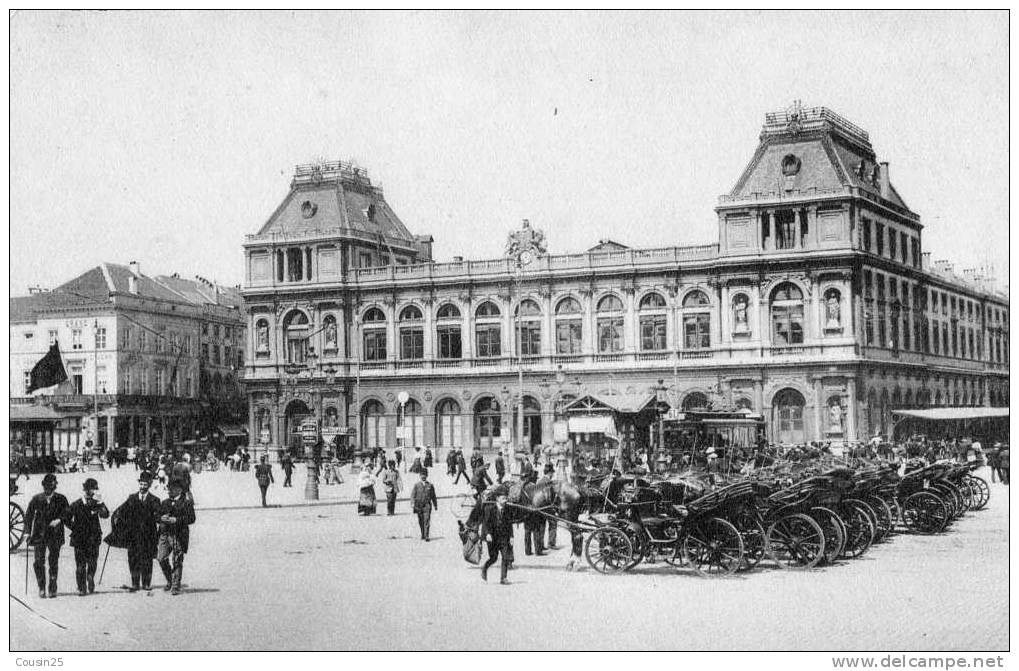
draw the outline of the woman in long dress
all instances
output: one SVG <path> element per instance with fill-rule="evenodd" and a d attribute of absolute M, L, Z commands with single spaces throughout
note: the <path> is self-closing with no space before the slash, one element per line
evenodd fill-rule
<path fill-rule="evenodd" d="M 370 467 L 363 465 L 358 478 L 358 485 L 360 492 L 358 507 L 358 514 L 369 515 L 375 513 L 376 505 L 376 496 L 374 486 L 376 478 L 372 475 Z"/>

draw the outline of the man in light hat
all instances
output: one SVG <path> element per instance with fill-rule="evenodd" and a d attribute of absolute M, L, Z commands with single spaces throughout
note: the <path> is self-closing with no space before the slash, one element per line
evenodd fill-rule
<path fill-rule="evenodd" d="M 152 569 L 152 561 L 156 554 L 158 538 L 156 524 L 159 513 L 160 499 L 149 492 L 154 475 L 147 471 L 143 471 L 138 478 L 138 492 L 130 495 L 127 499 L 113 514 L 113 528 L 121 527 L 124 544 L 128 551 L 128 561 L 131 578 L 130 592 L 138 591 L 140 587 L 146 591 L 151 589 Z"/>
<path fill-rule="evenodd" d="M 102 535 L 100 520 L 111 517 L 109 511 L 98 493 L 98 482 L 93 478 L 87 478 L 83 484 L 84 495 L 70 505 L 64 516 L 64 523 L 70 530 L 70 545 L 75 549 L 76 579 L 79 596 L 85 596 L 95 591 L 94 581 Z"/>
<path fill-rule="evenodd" d="M 42 480 L 43 492 L 34 496 L 31 500 L 26 511 L 26 520 L 30 531 L 28 545 L 34 548 L 34 569 L 40 598 L 55 598 L 57 594 L 57 581 L 60 549 L 64 543 L 64 534 L 63 517 L 69 505 L 66 497 L 56 492 L 57 480 L 55 474 L 49 473 Z M 47 564 L 49 573 L 47 584 Z"/>
<path fill-rule="evenodd" d="M 171 479 L 168 486 L 170 496 L 160 503 L 158 523 L 160 531 L 157 558 L 161 569 L 167 581 L 164 590 L 170 591 L 174 595 L 180 594 L 184 555 L 188 552 L 189 540 L 189 526 L 195 522 L 195 511 L 190 499 L 185 494 L 185 483 L 179 479 Z"/>

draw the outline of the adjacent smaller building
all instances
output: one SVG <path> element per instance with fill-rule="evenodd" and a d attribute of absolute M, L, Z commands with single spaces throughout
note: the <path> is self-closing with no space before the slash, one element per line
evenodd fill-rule
<path fill-rule="evenodd" d="M 137 263 L 124 265 L 103 262 L 53 290 L 32 289 L 28 295 L 10 298 L 10 442 L 31 457 L 66 456 L 90 439 L 103 448 L 116 445 L 160 447 L 201 434 L 242 433 L 247 411 L 241 378 L 244 361 L 245 326 L 237 287 L 226 287 L 204 279 L 144 275 Z M 30 371 L 54 342 L 58 342 L 68 380 L 59 385 L 28 394 Z"/>

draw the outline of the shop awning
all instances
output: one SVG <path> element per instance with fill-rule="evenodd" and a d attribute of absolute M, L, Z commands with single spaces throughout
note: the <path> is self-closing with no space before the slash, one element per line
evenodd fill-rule
<path fill-rule="evenodd" d="M 614 438 L 617 434 L 614 418 L 606 414 L 604 415 L 580 416 L 571 416 L 568 420 L 568 429 L 570 433 L 600 433 Z"/>
<path fill-rule="evenodd" d="M 994 418 L 1009 418 L 1009 409 L 1000 407 L 946 407 L 944 408 L 914 409 L 891 410 L 892 414 L 902 417 L 909 417 L 934 421 L 968 420 Z"/>
<path fill-rule="evenodd" d="M 29 404 L 21 405 L 13 403 L 10 407 L 10 421 L 61 421 L 65 416 L 48 406 Z"/>
<path fill-rule="evenodd" d="M 221 424 L 216 427 L 225 437 L 242 437 L 247 435 L 247 431 L 239 425 Z"/>

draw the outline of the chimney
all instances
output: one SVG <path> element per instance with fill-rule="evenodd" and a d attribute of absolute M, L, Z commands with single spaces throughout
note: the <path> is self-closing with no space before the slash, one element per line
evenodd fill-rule
<path fill-rule="evenodd" d="M 922 252 L 922 270 L 931 270 L 931 252 Z"/>
<path fill-rule="evenodd" d="M 132 273 L 136 276 L 140 275 L 140 264 L 136 261 L 132 261 L 129 263 L 129 267 Z"/>
<path fill-rule="evenodd" d="M 879 177 L 880 187 L 880 193 L 883 198 L 890 199 L 890 187 L 889 166 L 889 162 L 880 162 L 880 173 Z"/>
<path fill-rule="evenodd" d="M 128 289 L 131 294 L 138 294 L 138 279 L 135 275 L 131 275 L 128 279 L 129 282 Z"/>

